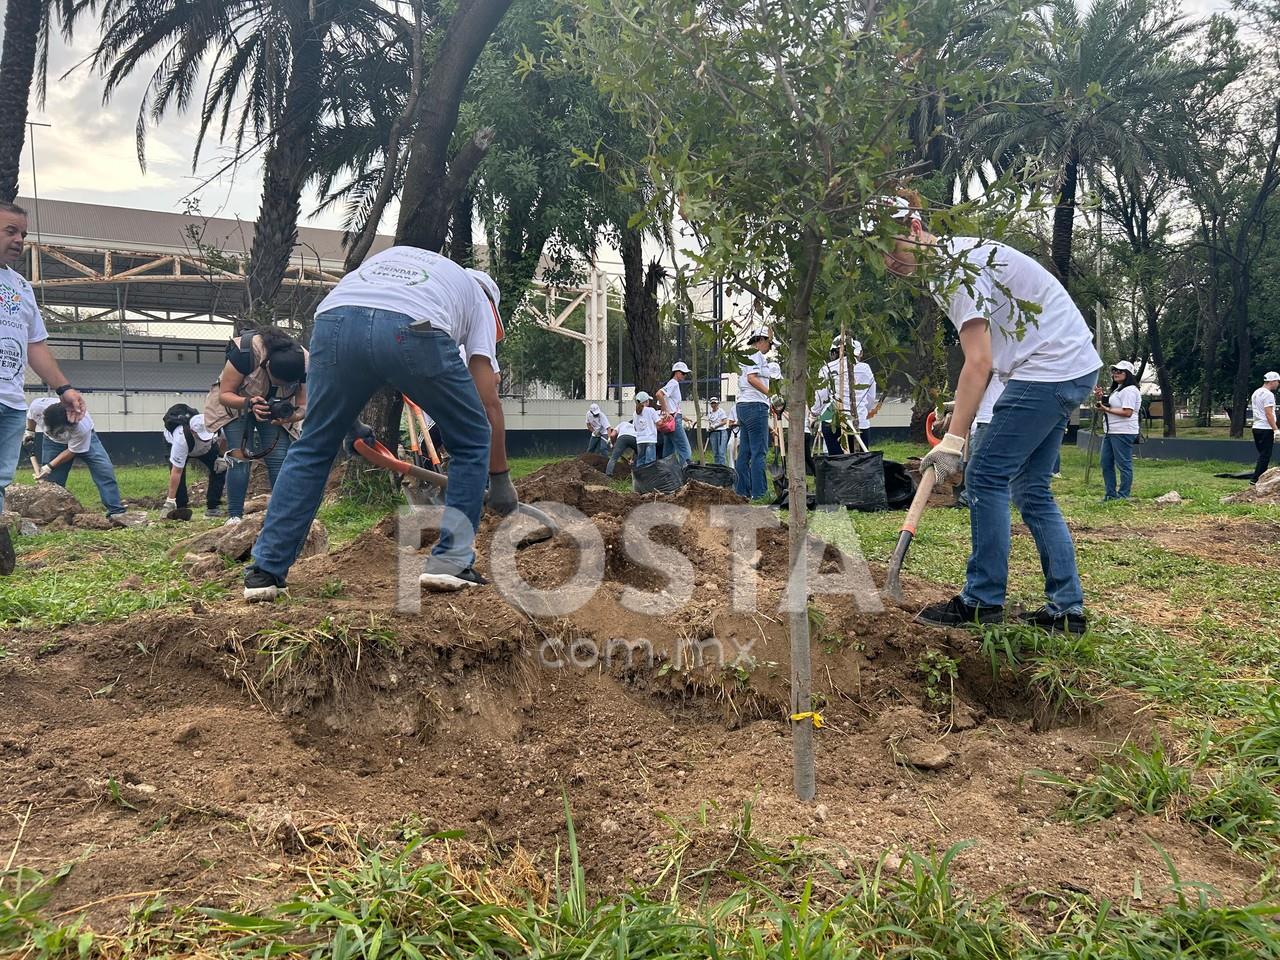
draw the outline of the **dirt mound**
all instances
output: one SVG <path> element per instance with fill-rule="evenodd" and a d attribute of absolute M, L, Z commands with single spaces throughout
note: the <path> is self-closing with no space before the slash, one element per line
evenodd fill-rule
<path fill-rule="evenodd" d="M 586 464 L 603 475 L 608 463 L 609 457 L 598 454 L 585 454 L 578 454 L 577 459 Z M 632 470 L 630 461 L 626 459 L 620 459 L 615 465 L 613 480 L 630 480 Z"/>
<path fill-rule="evenodd" d="M 1243 491 L 1223 498 L 1222 503 L 1247 503 L 1280 504 L 1280 467 L 1271 467 L 1253 484 Z"/>

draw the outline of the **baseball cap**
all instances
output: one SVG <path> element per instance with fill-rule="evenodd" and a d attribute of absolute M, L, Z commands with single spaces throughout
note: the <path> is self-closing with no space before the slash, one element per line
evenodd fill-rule
<path fill-rule="evenodd" d="M 712 404 L 719 404 L 721 401 L 719 397 L 713 397 L 708 401 Z"/>
<path fill-rule="evenodd" d="M 893 220 L 905 223 L 922 221 L 920 211 L 912 208 L 908 199 L 894 195 L 884 195 L 870 200 L 862 213 L 860 226 L 862 233 L 866 234 L 874 232 L 880 220 L 886 216 Z"/>
<path fill-rule="evenodd" d="M 589 413 L 593 415 L 598 415 L 600 412 L 600 406 L 596 403 L 592 403 L 589 407 Z"/>
<path fill-rule="evenodd" d="M 1136 370 L 1133 364 L 1129 361 L 1120 361 L 1111 365 L 1111 369 L 1124 371 L 1130 374 L 1136 374 Z"/>
<path fill-rule="evenodd" d="M 671 368 L 671 372 L 681 372 L 687 374 L 691 372 L 689 367 L 682 361 L 676 361 Z"/>
<path fill-rule="evenodd" d="M 466 272 L 474 278 L 485 291 L 495 307 L 500 306 L 500 291 L 496 283 L 491 276 L 483 271 L 473 268 L 466 268 Z"/>
<path fill-rule="evenodd" d="M 644 391 L 640 391 L 635 394 L 635 401 L 639 403 L 648 403 L 651 399 L 651 395 Z"/>
<path fill-rule="evenodd" d="M 851 341 L 851 350 L 855 357 L 860 357 L 863 352 L 863 348 L 861 342 L 855 339 L 856 340 Z"/>
<path fill-rule="evenodd" d="M 1265 374 L 1263 378 L 1264 381 L 1268 381 L 1280 380 L 1280 372 L 1270 371 Z"/>
<path fill-rule="evenodd" d="M 748 335 L 746 342 L 749 344 L 754 342 L 759 339 L 764 338 L 773 343 L 773 338 L 770 332 L 765 328 L 757 328 Z"/>

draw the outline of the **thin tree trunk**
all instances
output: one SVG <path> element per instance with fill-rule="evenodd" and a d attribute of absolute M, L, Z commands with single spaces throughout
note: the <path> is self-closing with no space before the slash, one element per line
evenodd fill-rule
<path fill-rule="evenodd" d="M 13 202 L 17 195 L 22 152 L 25 142 L 28 105 L 33 77 L 42 8 L 46 0 L 8 0 L 4 21 L 3 51 L 0 55 L 0 201 Z"/>
<path fill-rule="evenodd" d="M 937 408 L 938 396 L 947 385 L 948 376 L 944 366 L 942 373 L 942 382 L 938 383 L 938 359 L 937 355 L 938 323 L 938 307 L 931 296 L 921 295 L 916 298 L 915 314 L 918 318 L 916 334 L 911 343 L 909 357 L 910 373 L 915 385 L 913 391 L 913 405 L 909 427 L 909 440 L 918 443 L 926 442 L 926 418 Z"/>
<path fill-rule="evenodd" d="M 473 230 L 474 193 L 468 191 L 461 196 L 455 204 L 451 216 L 451 223 L 449 237 L 449 258 L 460 265 L 471 267 L 475 265 Z"/>
<path fill-rule="evenodd" d="M 1165 362 L 1162 338 L 1158 321 L 1160 311 L 1148 296 L 1144 294 L 1144 305 L 1149 352 L 1155 369 L 1164 411 L 1163 435 L 1167 437 L 1176 437 L 1176 410 L 1172 382 Z"/>
<path fill-rule="evenodd" d="M 1201 378 L 1198 405 L 1198 422 L 1200 426 L 1209 426 L 1211 422 L 1220 322 L 1220 268 L 1217 229 L 1205 224 L 1202 228 L 1205 244 L 1208 279 L 1207 290 L 1201 298 L 1200 317 Z"/>
<path fill-rule="evenodd" d="M 1248 260 L 1234 263 L 1232 271 L 1234 332 L 1236 341 L 1237 362 L 1232 393 L 1230 424 L 1230 436 L 1236 439 L 1243 436 L 1250 393 L 1252 359 L 1251 336 L 1248 324 L 1249 313 L 1250 275 Z"/>
<path fill-rule="evenodd" d="M 1073 150 L 1069 155 L 1063 171 L 1062 184 L 1054 212 L 1052 232 L 1051 254 L 1052 268 L 1066 289 L 1070 289 L 1070 270 L 1073 236 L 1073 226 L 1079 170 L 1077 154 Z"/>
<path fill-rule="evenodd" d="M 651 263 L 646 271 L 643 260 L 643 233 L 636 228 L 623 228 L 620 244 L 624 278 L 623 304 L 629 346 L 633 363 L 636 389 L 652 392 L 662 381 L 662 352 L 657 295 L 657 288 L 664 274 L 662 267 L 657 263 Z"/>

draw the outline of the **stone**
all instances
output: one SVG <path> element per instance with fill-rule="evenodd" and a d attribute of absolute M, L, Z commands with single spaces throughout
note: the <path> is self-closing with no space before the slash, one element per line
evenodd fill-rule
<path fill-rule="evenodd" d="M 128 511 L 114 515 L 110 520 L 114 526 L 129 529 L 145 527 L 149 525 L 150 521 L 147 515 L 144 511 Z"/>
<path fill-rule="evenodd" d="M 0 527 L 8 527 L 12 534 L 24 536 L 34 536 L 39 534 L 39 528 L 35 522 L 14 512 L 4 510 L 0 515 Z"/>
<path fill-rule="evenodd" d="M 33 485 L 11 485 L 6 492 L 6 504 L 12 511 L 37 522 L 46 523 L 59 519 L 70 522 L 77 514 L 85 513 L 84 506 L 65 488 L 47 481 L 41 481 Z"/>
<path fill-rule="evenodd" d="M 173 742 L 176 744 L 186 744 L 195 740 L 201 736 L 201 729 L 198 723 L 192 722 L 183 725 L 176 730 L 173 736 Z"/>
<path fill-rule="evenodd" d="M 183 556 L 185 565 L 187 555 L 214 554 L 236 561 L 248 560 L 253 545 L 260 534 L 265 515 L 246 516 L 241 523 L 229 526 L 223 525 L 180 542 L 168 551 L 171 557 Z M 326 528 L 318 521 L 313 521 L 298 559 L 328 552 L 328 538 Z"/>
<path fill-rule="evenodd" d="M 1167 493 L 1159 497 L 1155 498 L 1154 502 L 1158 505 L 1173 505 L 1185 502 L 1178 492 L 1175 490 Z"/>
<path fill-rule="evenodd" d="M 1280 493 L 1280 467 L 1271 467 L 1263 473 L 1254 486 L 1254 495 L 1261 497 L 1269 496 Z"/>
<path fill-rule="evenodd" d="M 80 529 L 93 530 L 108 530 L 113 528 L 112 524 L 104 515 L 90 512 L 83 512 L 75 515 L 72 519 L 72 525 Z"/>
<path fill-rule="evenodd" d="M 937 741 L 913 740 L 905 744 L 900 753 L 901 760 L 908 765 L 923 770 L 936 771 L 950 766 L 952 754 L 950 750 Z"/>
<path fill-rule="evenodd" d="M 246 500 L 244 507 L 244 515 L 248 515 L 265 512 L 270 499 L 270 494 L 265 494 Z"/>
<path fill-rule="evenodd" d="M 226 569 L 222 556 L 216 552 L 212 553 L 188 553 L 182 559 L 182 565 L 188 576 L 194 579 L 205 579 L 215 576 Z"/>

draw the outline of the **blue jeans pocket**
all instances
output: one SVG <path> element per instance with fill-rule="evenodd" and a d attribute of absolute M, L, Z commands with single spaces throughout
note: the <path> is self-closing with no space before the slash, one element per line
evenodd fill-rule
<path fill-rule="evenodd" d="M 332 367 L 337 365 L 339 353 L 339 339 L 342 327 L 341 313 L 332 310 L 316 317 L 308 348 L 309 354 L 308 367 Z"/>

